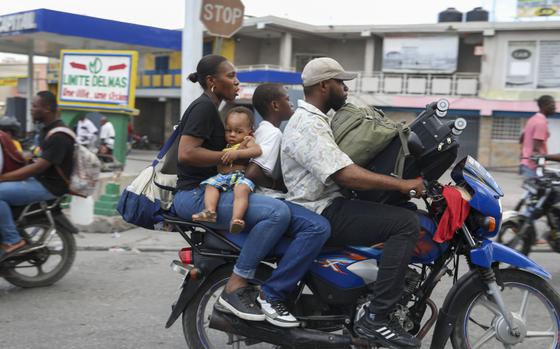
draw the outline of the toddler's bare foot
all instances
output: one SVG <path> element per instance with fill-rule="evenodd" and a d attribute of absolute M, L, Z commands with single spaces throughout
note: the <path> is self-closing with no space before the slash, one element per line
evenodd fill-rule
<path fill-rule="evenodd" d="M 232 219 L 230 226 L 230 232 L 233 233 L 238 233 L 244 230 L 245 226 L 245 221 L 241 219 Z"/>

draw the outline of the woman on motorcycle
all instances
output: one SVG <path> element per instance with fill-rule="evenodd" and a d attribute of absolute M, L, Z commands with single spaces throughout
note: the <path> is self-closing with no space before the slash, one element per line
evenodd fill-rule
<path fill-rule="evenodd" d="M 226 146 L 225 130 L 219 115 L 218 107 L 222 101 L 233 101 L 239 89 L 239 83 L 234 66 L 226 58 L 216 55 L 207 55 L 199 61 L 196 72 L 189 75 L 189 80 L 199 83 L 204 91 L 202 95 L 190 104 L 181 120 L 182 134 L 179 145 L 177 170 L 178 178 L 177 187 L 178 191 L 174 199 L 174 207 L 180 217 L 190 220 L 193 214 L 201 211 L 204 207 L 204 190 L 199 186 L 202 181 L 217 174 L 217 165 L 222 163 L 223 150 Z M 272 249 L 286 230 L 290 221 L 290 210 L 282 201 L 257 194 L 251 194 L 249 201 L 249 206 L 245 216 L 246 226 L 245 231 L 249 232 L 248 237 L 242 249 L 231 276 L 220 299 L 220 303 L 240 317 L 247 320 L 262 321 L 265 317 L 256 303 L 253 290 L 246 281 L 253 278 L 258 264 Z M 219 229 L 227 229 L 232 218 L 233 200 L 233 191 L 222 193 L 217 208 L 218 220 L 215 226 Z"/>

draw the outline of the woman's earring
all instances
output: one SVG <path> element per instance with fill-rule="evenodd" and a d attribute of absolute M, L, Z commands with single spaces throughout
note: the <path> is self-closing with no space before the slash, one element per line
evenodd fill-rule
<path fill-rule="evenodd" d="M 212 86 L 211 88 L 211 92 L 214 93 L 215 87 L 216 86 Z"/>

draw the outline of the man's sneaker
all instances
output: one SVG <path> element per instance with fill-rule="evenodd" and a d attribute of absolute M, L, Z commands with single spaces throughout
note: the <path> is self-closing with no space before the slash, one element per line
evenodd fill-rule
<path fill-rule="evenodd" d="M 300 324 L 298 320 L 289 312 L 284 302 L 282 301 L 270 301 L 263 299 L 259 296 L 257 299 L 265 316 L 266 321 L 276 326 L 285 328 L 298 327 Z"/>
<path fill-rule="evenodd" d="M 407 348 L 420 348 L 421 344 L 421 341 L 404 330 L 396 318 L 389 320 L 385 319 L 381 320 L 376 320 L 374 314 L 367 312 L 355 323 L 354 328 L 357 335 L 361 337 L 390 348 Z"/>
<path fill-rule="evenodd" d="M 241 319 L 252 321 L 265 321 L 265 316 L 255 301 L 255 292 L 254 287 L 248 286 L 246 287 L 242 287 L 231 293 L 226 293 L 224 289 L 218 301 L 220 305 L 221 305 Z"/>

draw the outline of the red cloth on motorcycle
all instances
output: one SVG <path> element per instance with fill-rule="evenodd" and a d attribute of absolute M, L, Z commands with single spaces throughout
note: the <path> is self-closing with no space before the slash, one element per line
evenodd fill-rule
<path fill-rule="evenodd" d="M 447 203 L 447 207 L 444 212 L 439 223 L 435 234 L 434 235 L 433 240 L 439 243 L 442 243 L 451 239 L 452 239 L 455 233 L 462 225 L 468 216 L 470 210 L 470 206 L 467 201 L 463 199 L 460 191 L 455 188 L 447 185 L 443 190 L 443 196 Z"/>
<path fill-rule="evenodd" d="M 0 143 L 2 147 L 3 159 L 3 165 L 0 173 L 6 173 L 11 172 L 20 168 L 24 166 L 26 162 L 22 154 L 18 150 L 13 142 L 12 137 L 7 133 L 3 131 L 0 131 Z"/>

